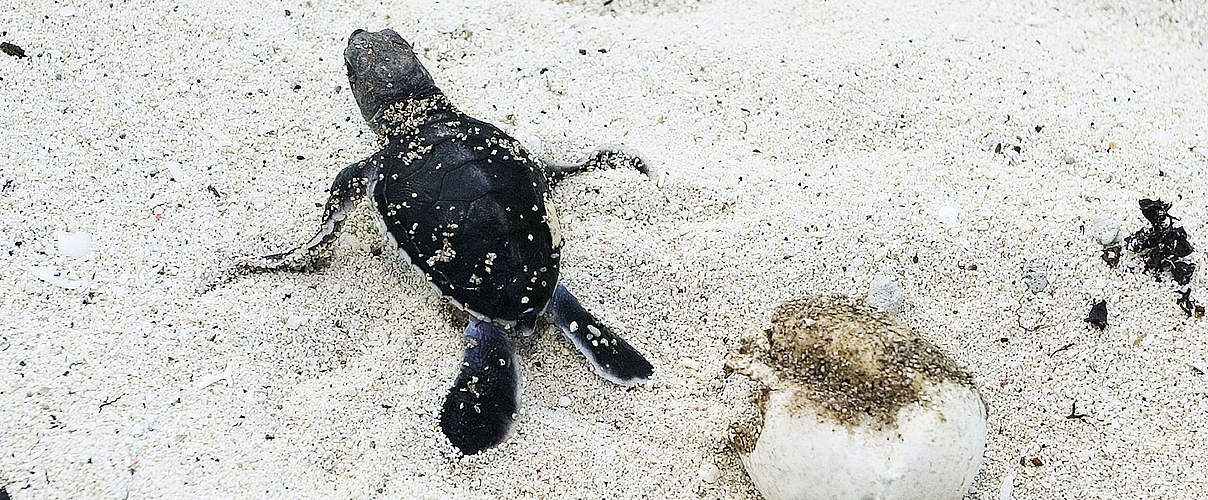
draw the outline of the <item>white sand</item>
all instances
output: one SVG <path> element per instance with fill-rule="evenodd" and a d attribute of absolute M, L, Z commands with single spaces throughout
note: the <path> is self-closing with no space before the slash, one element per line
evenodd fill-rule
<path fill-rule="evenodd" d="M 0 38 L 23 46 L 30 58 L 0 57 L 0 407 L 0 484 L 16 497 L 323 496 L 750 498 L 754 488 L 723 443 L 728 408 L 719 391 L 727 342 L 765 320 L 774 301 L 814 293 L 863 293 L 877 273 L 891 276 L 906 294 L 904 320 L 974 371 L 991 406 L 988 457 L 974 497 L 996 500 L 1008 476 L 1016 498 L 1193 498 L 1208 490 L 1208 322 L 1186 319 L 1174 304 L 1173 285 L 1141 275 L 1134 255 L 1115 271 L 1101 262 L 1090 230 L 1099 216 L 1139 228 L 1138 197 L 1170 199 L 1196 245 L 1208 249 L 1208 81 L 1207 14 L 1197 1 L 879 1 L 779 2 L 618 0 L 606 9 L 591 1 L 292 2 L 260 7 L 237 2 L 197 8 L 178 2 L 89 2 L 83 5 L 9 0 L 0 5 Z M 323 272 L 256 276 L 198 295 L 200 276 L 225 256 L 282 249 L 310 236 L 330 177 L 374 148 L 347 88 L 341 54 L 350 30 L 392 27 L 414 42 L 438 83 L 466 112 L 501 125 L 552 159 L 571 160 L 601 143 L 624 143 L 645 152 L 667 176 L 661 188 L 632 172 L 593 173 L 565 182 L 555 196 L 565 233 L 563 282 L 650 357 L 661 377 L 653 388 L 621 389 L 605 382 L 549 327 L 521 347 L 526 385 L 517 434 L 500 449 L 459 459 L 438 430 L 437 412 L 461 352 L 461 327 L 395 255 L 374 256 L 382 241 L 365 203 L 339 242 L 335 262 Z M 57 232 L 92 234 L 96 250 L 79 259 L 59 254 Z M 1108 298 L 1112 325 L 1102 334 L 1082 322 L 1092 298 Z M 1033 260 L 1049 265 L 1049 293 L 1025 292 L 1022 273 Z M 33 267 L 63 270 L 62 288 L 34 276 Z M 999 142 L 1022 147 L 1015 160 L 991 150 Z M 1208 281 L 1201 270 L 1193 284 L 1208 301 Z M 722 476 L 708 484 L 699 472 L 715 465 Z M 1082 420 L 1065 418 L 1075 401 Z"/>

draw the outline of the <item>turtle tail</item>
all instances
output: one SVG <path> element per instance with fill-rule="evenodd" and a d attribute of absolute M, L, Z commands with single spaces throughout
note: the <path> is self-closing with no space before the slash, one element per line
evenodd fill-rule
<path fill-rule="evenodd" d="M 465 336 L 471 339 L 472 345 L 466 349 L 460 372 L 445 400 L 440 418 L 441 429 L 453 445 L 468 456 L 504 442 L 511 431 L 520 399 L 520 375 L 514 348 L 504 331 L 488 322 L 471 320 L 465 331 Z"/>

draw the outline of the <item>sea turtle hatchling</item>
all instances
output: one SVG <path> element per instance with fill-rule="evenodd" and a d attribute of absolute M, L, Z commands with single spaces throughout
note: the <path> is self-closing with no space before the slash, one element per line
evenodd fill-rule
<path fill-rule="evenodd" d="M 424 276 L 435 291 L 471 315 L 464 335 L 472 340 L 440 415 L 440 426 L 452 444 L 465 454 L 476 453 L 506 440 L 519 405 L 520 380 L 515 350 L 504 329 L 530 333 L 538 317 L 546 313 L 603 378 L 625 386 L 650 380 L 654 367 L 636 350 L 587 311 L 564 285 L 558 284 L 561 242 L 557 217 L 547 195 L 550 185 L 570 174 L 589 169 L 627 165 L 646 173 L 646 166 L 638 157 L 613 149 L 602 149 L 584 163 L 573 165 L 548 164 L 535 159 L 516 140 L 494 126 L 461 113 L 447 99 L 414 54 L 412 46 L 393 30 L 370 32 L 358 29 L 351 34 L 344 55 L 352 92 L 365 119 L 378 136 L 383 148 L 368 158 L 344 168 L 333 181 L 318 232 L 302 246 L 288 252 L 255 258 L 240 265 L 243 271 L 308 270 L 328 255 L 344 220 L 366 192 L 380 214 L 388 240 Z"/>

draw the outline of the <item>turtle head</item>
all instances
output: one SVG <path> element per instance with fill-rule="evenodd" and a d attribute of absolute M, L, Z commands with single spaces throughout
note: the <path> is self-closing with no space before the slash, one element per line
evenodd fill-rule
<path fill-rule="evenodd" d="M 416 56 L 411 45 L 396 32 L 390 29 L 374 32 L 358 29 L 351 34 L 344 54 L 351 90 L 364 118 L 376 130 L 382 114 L 389 105 L 399 101 L 438 92 L 433 80 Z"/>

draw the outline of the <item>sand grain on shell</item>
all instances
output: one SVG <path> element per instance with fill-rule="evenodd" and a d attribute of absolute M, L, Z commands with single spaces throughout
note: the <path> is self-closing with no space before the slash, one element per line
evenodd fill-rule
<path fill-rule="evenodd" d="M 602 492 L 618 497 L 753 498 L 754 490 L 725 444 L 730 418 L 721 365 L 730 344 L 782 300 L 821 294 L 861 295 L 875 276 L 889 276 L 904 293 L 903 321 L 974 374 L 990 406 L 988 461 L 976 486 L 978 498 L 992 498 L 1007 480 L 1016 498 L 1187 498 L 1208 491 L 1207 390 L 1208 328 L 1178 311 L 1170 283 L 1156 283 L 1130 255 L 1114 270 L 1100 261 L 1095 220 L 1115 221 L 1127 235 L 1141 226 L 1138 198 L 1170 199 L 1197 248 L 1206 248 L 1208 141 L 1203 7 L 1194 2 L 757 1 L 615 2 L 615 7 L 549 0 L 258 4 L 215 2 L 193 5 L 151 0 L 142 4 L 9 2 L 0 9 L 0 33 L 28 57 L 0 56 L 6 127 L 0 127 L 0 447 L 0 484 L 21 497 L 230 496 L 557 497 Z M 312 235 L 324 193 L 338 169 L 369 156 L 375 144 L 348 91 L 340 52 L 353 28 L 402 32 L 459 109 L 503 127 L 543 157 L 572 162 L 600 144 L 624 144 L 644 153 L 664 176 L 657 184 L 632 171 L 601 171 L 566 180 L 553 195 L 565 241 L 562 279 L 586 305 L 650 357 L 660 376 L 653 388 L 626 390 L 602 382 L 548 326 L 520 345 L 526 395 L 515 435 L 504 447 L 470 458 L 458 458 L 440 433 L 436 413 L 462 353 L 461 327 L 404 262 L 386 251 L 366 203 L 352 215 L 329 268 L 314 273 L 262 275 L 196 294 L 203 272 L 227 256 L 286 249 Z M 1091 298 L 1107 298 L 1116 314 L 1104 333 L 1081 322 Z M 93 251 L 78 259 L 58 252 L 57 233 L 91 234 Z M 1043 293 L 1028 292 L 1023 270 L 1042 263 L 1048 270 Z M 76 284 L 65 289 L 28 271 L 37 268 Z"/>

